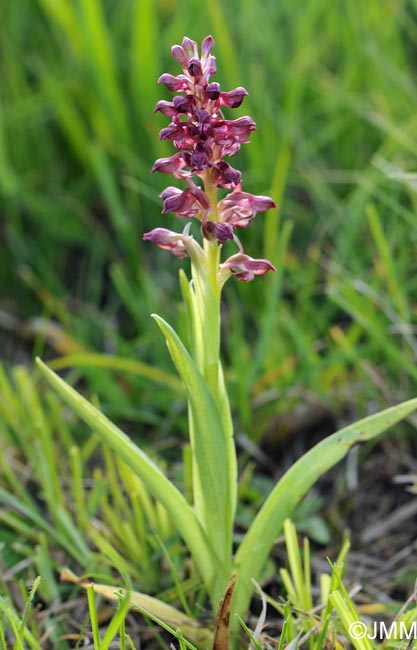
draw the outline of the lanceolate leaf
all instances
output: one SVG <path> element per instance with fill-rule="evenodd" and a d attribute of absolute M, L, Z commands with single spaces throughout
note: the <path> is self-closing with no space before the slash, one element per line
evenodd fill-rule
<path fill-rule="evenodd" d="M 294 509 L 318 478 L 345 456 L 353 445 L 372 439 L 410 414 L 417 409 L 417 399 L 413 399 L 359 421 L 326 438 L 309 451 L 286 472 L 269 496 L 253 522 L 238 550 L 235 560 L 235 569 L 238 577 L 233 606 L 233 610 L 244 618 L 253 589 L 251 579 L 257 580 L 276 538 L 280 534 L 284 520 L 289 517 Z"/>
<path fill-rule="evenodd" d="M 213 605 L 217 608 L 218 600 L 221 596 L 222 587 L 229 577 L 224 566 L 219 561 L 213 550 L 207 537 L 196 517 L 194 512 L 178 489 L 169 481 L 152 460 L 117 427 L 98 410 L 44 364 L 41 360 L 37 359 L 38 367 L 45 378 L 61 397 L 113 450 L 143 481 L 155 499 L 159 500 L 167 510 L 189 549 L 208 589 L 213 600 Z M 220 583 L 214 595 L 214 586 L 216 582 Z"/>
<path fill-rule="evenodd" d="M 226 440 L 222 427 L 222 423 L 217 405 L 206 382 L 174 330 L 159 316 L 153 315 L 164 335 L 172 358 L 179 373 L 184 382 L 192 412 L 194 429 L 192 442 L 194 455 L 199 473 L 199 484 L 204 511 L 204 524 L 213 547 L 226 568 L 230 569 L 232 518 L 230 510 L 230 496 L 231 490 L 227 460 Z"/>

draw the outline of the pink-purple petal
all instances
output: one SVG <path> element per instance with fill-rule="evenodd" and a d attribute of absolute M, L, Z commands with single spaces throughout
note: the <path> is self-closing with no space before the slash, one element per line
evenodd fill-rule
<path fill-rule="evenodd" d="M 143 240 L 150 241 L 162 249 L 171 251 L 176 257 L 181 258 L 187 257 L 187 253 L 185 248 L 182 234 L 179 234 L 164 228 L 156 228 L 151 231 L 143 235 Z"/>
<path fill-rule="evenodd" d="M 167 158 L 163 158 L 156 160 L 151 170 L 152 173 L 156 171 L 164 173 L 175 173 L 184 166 L 184 162 L 181 153 L 177 153 L 172 156 Z"/>
<path fill-rule="evenodd" d="M 187 37 L 184 37 L 182 43 L 182 47 L 188 59 L 193 58 L 197 58 L 198 56 L 198 50 L 196 42 L 192 40 Z"/>
<path fill-rule="evenodd" d="M 237 87 L 231 91 L 225 92 L 220 93 L 220 105 L 226 106 L 231 108 L 235 108 L 239 107 L 242 103 L 245 96 L 248 96 L 248 93 L 245 88 L 241 87 Z"/>
<path fill-rule="evenodd" d="M 183 68 L 187 66 L 188 62 L 188 58 L 186 53 L 183 48 L 179 45 L 174 45 L 171 49 L 171 53 L 174 59 L 175 58 L 178 62 Z"/>
<path fill-rule="evenodd" d="M 207 35 L 209 36 L 205 37 L 202 43 L 201 49 L 202 57 L 206 57 L 210 54 L 214 47 L 215 43 L 214 39 L 211 35 Z"/>
<path fill-rule="evenodd" d="M 253 280 L 256 275 L 263 275 L 269 271 L 276 271 L 276 269 L 272 264 L 272 263 L 265 259 L 255 259 L 243 253 L 238 253 L 228 258 L 221 266 L 221 269 L 227 269 L 240 280 L 247 282 Z"/>
<path fill-rule="evenodd" d="M 171 212 L 182 218 L 191 218 L 208 209 L 210 205 L 209 201 L 205 193 L 197 186 L 193 186 L 182 191 L 178 188 L 172 187 L 167 188 L 160 195 L 164 200 L 162 215 Z"/>
<path fill-rule="evenodd" d="M 222 244 L 227 241 L 233 239 L 234 235 L 233 228 L 230 224 L 212 221 L 213 220 L 206 220 L 202 225 L 202 232 L 204 237 L 209 240 L 214 239 L 216 240 L 218 244 Z"/>
<path fill-rule="evenodd" d="M 159 77 L 158 82 L 164 84 L 170 90 L 176 92 L 180 91 L 184 91 L 189 88 L 190 84 L 190 80 L 184 75 L 175 76 L 168 73 L 164 73 Z"/>

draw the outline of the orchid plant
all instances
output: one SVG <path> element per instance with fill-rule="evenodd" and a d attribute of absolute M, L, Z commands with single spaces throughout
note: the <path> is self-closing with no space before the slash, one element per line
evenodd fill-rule
<path fill-rule="evenodd" d="M 153 315 L 164 336 L 173 361 L 186 389 L 189 415 L 189 434 L 192 453 L 192 476 L 193 496 L 191 504 L 151 459 L 97 409 L 38 359 L 38 363 L 44 376 L 63 398 L 123 460 L 128 467 L 139 476 L 150 492 L 166 509 L 186 544 L 207 591 L 214 613 L 217 609 L 233 575 L 235 587 L 231 605 L 231 612 L 244 618 L 248 609 L 253 589 L 253 580 L 259 579 L 275 540 L 280 533 L 284 522 L 320 475 L 344 457 L 352 445 L 373 438 L 417 408 L 417 399 L 395 406 L 347 427 L 324 440 L 298 460 L 282 477 L 265 502 L 236 551 L 233 536 L 237 498 L 238 468 L 230 406 L 220 358 L 220 299 L 223 286 L 231 276 L 246 282 L 275 269 L 269 260 L 252 258 L 244 252 L 235 231 L 250 226 L 257 213 L 277 208 L 272 198 L 243 192 L 241 174 L 227 162 L 248 140 L 256 125 L 251 118 L 226 119 L 222 110 L 240 106 L 248 92 L 242 86 L 223 93 L 218 83 L 210 80 L 217 68 L 213 54 L 214 40 L 210 35 L 203 40 L 200 57 L 196 42 L 188 38 L 172 48 L 172 55 L 182 68 L 182 75 L 163 74 L 158 81 L 176 94 L 172 101 L 159 100 L 155 110 L 171 118 L 171 123 L 160 132 L 161 140 L 173 142 L 176 151 L 172 156 L 155 161 L 152 171 L 170 174 L 185 184 L 185 188 L 170 186 L 162 192 L 163 214 L 171 212 L 187 222 L 182 232 L 173 232 L 161 226 L 144 235 L 145 239 L 181 258 L 189 257 L 191 262 L 191 280 L 181 270 L 180 280 L 189 334 L 189 348 L 185 345 L 173 328 L 159 316 Z M 222 247 L 230 239 L 238 251 L 222 261 Z M 193 223 L 198 223 L 201 237 L 199 242 L 190 231 Z M 188 618 L 184 615 L 184 633 L 194 634 Z M 202 647 L 208 647 L 211 636 L 200 637 Z M 232 617 L 231 626 L 236 631 L 238 617 Z"/>

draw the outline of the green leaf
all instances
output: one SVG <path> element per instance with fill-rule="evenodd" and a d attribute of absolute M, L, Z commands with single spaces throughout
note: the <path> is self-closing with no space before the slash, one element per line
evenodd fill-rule
<path fill-rule="evenodd" d="M 359 616 L 354 607 L 354 606 L 345 589 L 346 602 L 343 598 L 342 594 L 338 591 L 333 592 L 329 597 L 330 601 L 337 613 L 347 633 L 347 637 L 352 645 L 358 650 L 372 650 L 373 646 L 367 635 L 367 628 L 360 620 Z M 363 637 L 356 638 L 349 633 L 353 625 L 354 630 L 364 634 Z M 359 628 L 355 626 L 359 624 Z"/>
<path fill-rule="evenodd" d="M 124 433 L 90 403 L 45 365 L 41 360 L 37 359 L 37 364 L 43 376 L 48 382 L 83 421 L 90 425 L 100 437 L 133 471 L 144 483 L 156 500 L 160 501 L 167 510 L 190 551 L 216 606 L 219 593 L 214 594 L 214 583 L 220 580 L 226 581 L 225 568 L 221 564 L 213 551 L 206 535 L 199 523 L 194 512 L 178 489 L 167 478 L 150 458 Z"/>
<path fill-rule="evenodd" d="M 177 392 L 183 392 L 181 383 L 177 377 L 143 362 L 128 358 L 112 355 L 93 353 L 77 353 L 57 358 L 50 362 L 50 367 L 55 370 L 66 368 L 89 366 L 108 369 L 113 371 L 131 373 L 141 377 L 147 380 L 150 380 L 173 389 Z"/>
<path fill-rule="evenodd" d="M 226 441 L 218 408 L 212 392 L 176 333 L 164 320 L 157 315 L 153 315 L 165 337 L 173 361 L 185 385 L 192 413 L 193 431 L 191 443 L 195 460 L 194 466 L 198 472 L 198 476 L 193 478 L 199 481 L 200 495 L 202 502 L 205 528 L 215 550 L 226 568 L 230 569 L 232 518 L 230 507 L 230 485 Z"/>
<path fill-rule="evenodd" d="M 320 442 L 295 463 L 283 476 L 267 499 L 253 522 L 239 548 L 235 558 L 235 569 L 237 573 L 237 587 L 234 599 L 234 610 L 243 618 L 249 605 L 252 589 L 251 579 L 257 579 L 267 559 L 276 538 L 281 532 L 284 520 L 290 516 L 294 509 L 318 478 L 344 457 L 353 445 L 372 439 L 410 414 L 417 409 L 417 398 L 387 409 L 344 428 Z"/>

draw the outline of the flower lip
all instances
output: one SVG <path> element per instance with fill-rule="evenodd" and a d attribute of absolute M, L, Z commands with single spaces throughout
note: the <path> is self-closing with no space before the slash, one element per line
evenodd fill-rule
<path fill-rule="evenodd" d="M 212 175 L 212 182 L 220 187 L 229 189 L 234 187 L 240 183 L 241 179 L 241 172 L 235 169 L 228 164 L 224 161 L 221 161 L 214 165 L 213 164 Z"/>
<path fill-rule="evenodd" d="M 196 79 L 199 80 L 202 74 L 202 67 L 200 61 L 196 58 L 191 58 L 187 70 L 190 75 Z"/>
<path fill-rule="evenodd" d="M 197 170 L 202 170 L 210 166 L 210 160 L 209 155 L 206 149 L 203 145 L 197 144 L 195 149 L 191 156 L 190 155 L 189 165 Z"/>
<path fill-rule="evenodd" d="M 218 244 L 222 244 L 228 240 L 232 240 L 234 236 L 233 227 L 229 224 L 220 222 L 216 222 L 211 220 L 206 220 L 202 225 L 202 232 L 204 237 L 209 240 L 214 239 L 216 240 Z"/>
<path fill-rule="evenodd" d="M 213 82 L 206 85 L 205 92 L 207 97 L 212 100 L 215 100 L 219 98 L 221 93 L 220 92 L 220 84 L 216 82 Z"/>

